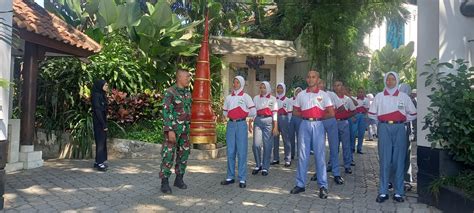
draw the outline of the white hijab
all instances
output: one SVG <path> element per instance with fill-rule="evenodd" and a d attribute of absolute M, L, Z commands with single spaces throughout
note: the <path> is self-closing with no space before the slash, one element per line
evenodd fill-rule
<path fill-rule="evenodd" d="M 241 76 L 237 76 L 233 79 L 237 79 L 240 83 L 240 88 L 238 90 L 234 90 L 232 95 L 237 95 L 241 92 L 243 91 L 245 85 L 245 81 L 243 77 Z"/>
<path fill-rule="evenodd" d="M 384 81 L 385 91 L 391 95 L 393 95 L 398 89 L 399 82 L 399 78 L 398 74 L 393 71 L 389 71 L 391 72 L 386 73 L 384 77 Z M 388 75 L 393 75 L 395 77 L 396 81 L 396 85 L 392 88 L 388 88 L 386 83 Z"/>
<path fill-rule="evenodd" d="M 281 85 L 283 89 L 283 93 L 281 94 L 277 94 L 277 98 L 280 99 L 285 96 L 286 92 L 286 85 L 282 82 L 280 83 L 278 83 L 277 87 Z"/>
<path fill-rule="evenodd" d="M 296 95 L 299 90 L 301 93 L 302 89 L 301 87 L 296 87 L 294 91 L 293 98 L 296 99 L 296 96 L 298 95 Z"/>
<path fill-rule="evenodd" d="M 411 89 L 411 88 L 408 84 L 404 83 L 401 83 L 399 87 L 399 91 L 404 93 L 408 95 L 410 95 Z"/>
<path fill-rule="evenodd" d="M 269 82 L 267 81 L 262 81 L 262 84 L 264 84 L 266 88 L 266 94 L 264 95 L 265 97 L 271 94 L 272 90 Z"/>

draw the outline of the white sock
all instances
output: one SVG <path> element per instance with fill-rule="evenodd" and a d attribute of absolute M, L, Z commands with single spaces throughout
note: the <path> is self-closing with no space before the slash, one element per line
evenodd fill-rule
<path fill-rule="evenodd" d="M 226 179 L 226 181 L 231 181 L 233 179 Z"/>
<path fill-rule="evenodd" d="M 244 183 L 246 182 L 241 180 L 240 183 Z"/>

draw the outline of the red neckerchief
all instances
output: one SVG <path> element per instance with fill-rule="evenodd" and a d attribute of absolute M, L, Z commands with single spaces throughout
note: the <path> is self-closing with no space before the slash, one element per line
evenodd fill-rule
<path fill-rule="evenodd" d="M 260 95 L 261 98 L 266 97 L 266 98 L 270 98 L 270 94 L 266 95 L 267 96 Z"/>
<path fill-rule="evenodd" d="M 307 93 L 318 93 L 319 92 L 319 88 L 315 87 L 317 88 L 313 91 L 311 91 L 308 87 L 306 90 Z"/>
<path fill-rule="evenodd" d="M 239 96 L 243 96 L 244 92 L 243 90 L 238 94 L 237 95 Z M 232 96 L 235 96 L 236 95 L 235 92 L 234 90 L 232 93 Z"/>
<path fill-rule="evenodd" d="M 399 94 L 399 90 L 398 89 L 394 92 L 393 96 L 398 96 Z M 385 96 L 389 96 L 390 95 L 387 90 L 384 90 L 384 94 Z"/>

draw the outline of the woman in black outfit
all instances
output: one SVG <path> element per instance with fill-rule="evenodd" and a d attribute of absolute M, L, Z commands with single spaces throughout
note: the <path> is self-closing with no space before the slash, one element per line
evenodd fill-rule
<path fill-rule="evenodd" d="M 96 168 L 100 171 L 106 171 L 108 166 L 104 163 L 107 159 L 107 148 L 106 144 L 108 127 L 107 129 L 107 101 L 106 92 L 108 89 L 108 84 L 103 80 L 98 80 L 93 84 L 92 95 L 92 102 L 93 120 L 94 134 L 96 146 L 96 156 L 94 166 Z"/>

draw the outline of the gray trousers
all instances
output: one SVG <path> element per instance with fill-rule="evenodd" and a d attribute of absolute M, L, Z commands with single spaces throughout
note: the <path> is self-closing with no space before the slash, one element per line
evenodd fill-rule
<path fill-rule="evenodd" d="M 405 194 L 404 189 L 404 175 L 406 151 L 407 150 L 406 133 L 405 124 L 391 124 L 383 123 L 379 122 L 378 127 L 378 134 L 379 138 L 378 143 L 378 149 L 380 169 L 380 177 L 379 194 L 388 194 L 388 188 L 389 180 L 392 176 L 395 192 L 395 193 L 403 196 Z"/>
<path fill-rule="evenodd" d="M 288 135 L 289 137 L 289 118 L 288 116 L 278 115 L 278 129 L 280 133 L 278 135 L 274 136 L 273 153 L 273 161 L 278 161 L 280 160 L 279 153 L 279 142 L 280 136 L 281 134 L 282 138 L 284 145 L 284 158 L 285 162 L 290 162 L 291 160 L 291 145 Z"/>
<path fill-rule="evenodd" d="M 256 167 L 261 167 L 265 170 L 269 171 L 270 164 L 271 154 L 273 146 L 272 127 L 273 120 L 272 117 L 256 117 L 254 121 L 254 125 L 253 129 L 254 135 L 253 140 L 253 144 L 252 148 L 256 164 Z M 262 150 L 263 152 L 263 160 L 262 157 Z"/>

